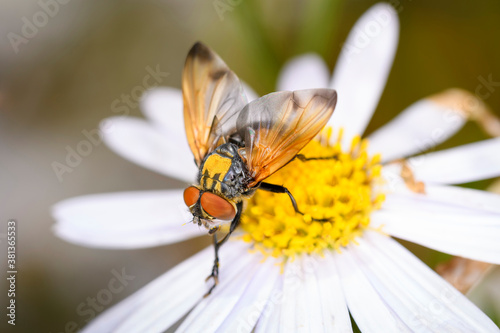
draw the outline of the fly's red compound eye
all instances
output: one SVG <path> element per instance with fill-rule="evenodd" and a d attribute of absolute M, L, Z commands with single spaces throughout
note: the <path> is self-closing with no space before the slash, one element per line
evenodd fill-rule
<path fill-rule="evenodd" d="M 187 206 L 190 207 L 196 203 L 199 197 L 199 195 L 200 191 L 195 187 L 193 186 L 189 186 L 191 187 L 186 188 L 183 195 L 184 201 Z"/>
<path fill-rule="evenodd" d="M 218 219 L 225 220 L 232 220 L 236 214 L 234 206 L 230 204 L 227 200 L 219 196 L 209 192 L 203 192 L 201 199 L 201 205 L 204 211 L 210 215 Z"/>

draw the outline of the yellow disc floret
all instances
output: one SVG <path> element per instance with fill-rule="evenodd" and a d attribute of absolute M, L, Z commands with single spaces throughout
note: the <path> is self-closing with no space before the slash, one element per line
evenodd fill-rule
<path fill-rule="evenodd" d="M 354 240 L 369 224 L 371 211 L 378 209 L 384 200 L 384 194 L 374 193 L 374 184 L 380 181 L 380 154 L 370 158 L 367 153 L 368 142 L 357 137 L 353 139 L 349 151 L 342 151 L 340 142 L 342 130 L 336 140 L 331 140 L 332 129 L 325 129 L 319 139 L 312 141 L 299 153 L 306 158 L 297 158 L 268 178 L 265 182 L 285 186 L 293 195 L 302 214 L 295 212 L 289 197 L 285 194 L 277 194 L 259 190 L 249 201 L 240 225 L 244 231 L 243 239 L 248 242 L 253 242 L 256 249 L 274 257 L 293 257 L 299 254 L 321 253 L 325 250 L 338 249 Z"/>

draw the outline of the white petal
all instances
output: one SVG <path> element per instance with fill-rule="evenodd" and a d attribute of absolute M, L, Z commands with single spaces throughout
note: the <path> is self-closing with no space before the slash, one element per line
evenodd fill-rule
<path fill-rule="evenodd" d="M 352 327 L 346 302 L 344 296 L 340 279 L 333 257 L 329 253 L 325 254 L 325 258 L 317 268 L 318 288 L 321 292 L 321 311 L 323 312 L 324 328 L 323 326 L 324 332 L 341 333 L 352 332 Z"/>
<path fill-rule="evenodd" d="M 495 177 L 500 175 L 500 138 L 494 138 L 473 143 L 449 149 L 422 155 L 411 158 L 408 162 L 414 171 L 416 179 L 427 182 L 445 184 L 454 184 L 470 182 Z"/>
<path fill-rule="evenodd" d="M 141 119 L 129 117 L 113 117 L 103 121 L 101 125 L 101 131 L 104 141 L 108 147 L 123 157 L 142 166 L 166 175 L 188 182 L 193 182 L 196 174 L 198 171 L 194 162 L 190 150 L 185 148 L 180 142 L 186 138 L 177 138 L 177 134 L 170 137 L 163 131 Z"/>
<path fill-rule="evenodd" d="M 389 203 L 383 209 L 372 213 L 372 221 L 374 225 L 383 225 L 383 231 L 400 238 L 443 252 L 476 260 L 500 264 L 500 213 L 482 213 L 473 210 L 459 209 L 454 210 L 444 204 L 440 207 L 436 203 L 418 202 L 403 204 L 400 196 L 398 205 Z"/>
<path fill-rule="evenodd" d="M 347 308 L 333 258 L 326 253 L 325 258 L 320 258 L 316 256 L 304 256 L 297 260 L 297 264 L 292 263 L 286 268 L 284 284 L 284 294 L 283 301 L 285 305 L 281 309 L 281 326 L 284 332 L 294 331 L 305 332 L 351 332 L 352 328 Z M 293 311 L 286 310 L 286 304 L 293 306 Z"/>
<path fill-rule="evenodd" d="M 179 301 L 184 308 L 186 313 L 202 296 L 205 288 L 203 280 L 204 274 L 210 269 L 213 258 L 213 249 L 209 247 L 181 263 L 166 273 L 157 278 L 146 286 L 127 298 L 104 312 L 86 326 L 82 332 L 108 332 L 115 331 L 120 324 L 137 310 L 146 305 L 151 304 L 155 298 L 160 299 L 166 296 L 170 296 L 169 303 L 165 305 L 171 310 L 176 311 Z M 184 290 L 187 292 L 193 291 L 194 293 L 198 292 L 197 297 L 189 299 L 188 295 L 178 292 L 177 295 L 171 295 L 172 291 Z M 184 310 L 168 316 L 169 321 L 173 323 L 184 315 Z"/>
<path fill-rule="evenodd" d="M 300 263 L 297 259 L 286 264 L 283 279 L 283 299 L 279 315 L 280 319 L 279 332 L 290 332 L 297 328 L 296 317 L 299 315 L 295 306 L 295 294 L 300 287 L 302 288 Z"/>
<path fill-rule="evenodd" d="M 327 66 L 323 60 L 316 54 L 306 54 L 292 59 L 287 62 L 282 70 L 278 79 L 277 89 L 280 91 L 291 91 L 304 89 L 323 88 L 327 88 L 330 74 Z"/>
<path fill-rule="evenodd" d="M 206 230 L 192 224 L 185 224 L 193 218 L 183 203 L 182 190 L 127 192 L 90 195 L 68 199 L 58 203 L 53 207 L 52 214 L 58 222 L 54 227 L 55 234 L 68 241 L 86 246 L 108 248 L 135 248 L 156 246 L 176 242 L 206 234 Z"/>
<path fill-rule="evenodd" d="M 425 184 L 425 194 L 414 193 L 405 186 L 398 186 L 394 193 L 388 193 L 386 201 L 383 208 L 388 209 L 388 204 L 392 204 L 393 207 L 400 204 L 412 207 L 417 210 L 420 205 L 428 205 L 421 209 L 426 210 L 432 209 L 431 205 L 435 205 L 442 212 L 448 210 L 455 213 L 462 211 L 469 213 L 475 213 L 479 214 L 491 212 L 492 213 L 500 214 L 500 194 L 454 186 Z"/>
<path fill-rule="evenodd" d="M 414 193 L 408 190 L 408 193 L 393 193 L 387 194 L 383 206 L 384 211 L 396 212 L 401 212 L 401 214 L 410 213 L 414 211 L 422 211 L 426 213 L 429 213 L 457 215 L 463 214 L 464 216 L 471 215 L 490 215 L 495 216 L 494 212 L 486 210 L 480 210 L 470 206 L 457 204 L 449 200 L 441 200 L 442 198 L 428 195 L 428 193 L 422 194 Z M 500 215 L 497 212 L 496 215 Z"/>
<path fill-rule="evenodd" d="M 267 303 L 271 303 L 275 301 L 276 296 L 271 294 L 277 281 L 280 276 L 280 269 L 276 262 L 273 258 L 267 258 L 265 262 L 258 264 L 257 272 L 252 276 L 250 282 L 237 302 L 222 324 L 217 329 L 218 332 L 252 332 L 257 321 L 263 315 L 267 315 L 263 311 Z M 205 311 L 202 315 L 206 316 Z"/>
<path fill-rule="evenodd" d="M 401 158 L 430 149 L 447 139 L 455 133 L 462 127 L 466 120 L 460 110 L 453 109 L 446 105 L 440 104 L 428 99 L 424 99 L 413 104 L 402 112 L 397 117 L 369 136 L 370 150 L 373 153 L 382 153 L 382 161 L 389 161 Z"/>
<path fill-rule="evenodd" d="M 220 280 L 219 284 L 213 291 L 210 296 L 203 299 L 190 313 L 178 329 L 177 332 L 214 332 L 218 331 L 218 327 L 223 323 L 226 318 L 234 320 L 238 318 L 229 318 L 229 315 L 235 307 L 258 270 L 261 264 L 262 256 L 257 254 L 251 254 L 247 252 L 243 254 L 236 260 L 232 262 L 221 261 L 220 274 L 219 276 Z M 243 324 L 240 328 L 247 332 L 246 328 Z"/>
<path fill-rule="evenodd" d="M 344 127 L 344 143 L 349 144 L 352 137 L 363 133 L 375 110 L 385 86 L 386 81 L 392 65 L 397 46 L 399 31 L 399 24 L 397 14 L 390 4 L 379 3 L 370 8 L 355 24 L 344 45 L 336 65 L 333 78 L 330 87 L 336 89 L 339 96 L 335 112 L 327 125 L 337 128 Z"/>
<path fill-rule="evenodd" d="M 128 313 L 125 313 L 115 332 L 163 332 L 189 311 L 197 302 L 201 301 L 208 288 L 205 278 L 211 270 L 213 262 L 213 248 L 209 247 L 198 254 L 182 263 L 138 292 L 142 296 L 138 301 L 135 294 L 131 296 L 136 301 Z M 220 262 L 227 268 L 234 266 L 248 257 L 248 245 L 238 241 L 232 241 L 220 248 Z M 221 281 L 217 288 L 223 288 L 226 282 Z M 228 270 L 221 270 L 221 277 L 226 274 Z"/>
<path fill-rule="evenodd" d="M 363 271 L 384 301 L 404 322 L 413 332 L 489 332 L 498 331 L 492 321 L 485 315 L 471 302 L 419 260 L 405 248 L 390 238 L 373 232 L 367 232 L 359 244 L 350 246 L 351 250 L 358 260 Z"/>
<path fill-rule="evenodd" d="M 323 312 L 322 295 L 329 289 L 320 289 L 317 273 L 322 262 L 318 262 L 314 256 L 304 256 L 301 261 L 302 266 L 302 270 L 304 273 L 303 288 L 298 289 L 296 301 L 296 310 L 304 315 L 298 320 L 301 331 L 319 332 L 326 331 L 333 327 L 336 323 L 335 321 L 331 321 L 332 318 L 324 317 Z"/>
<path fill-rule="evenodd" d="M 267 302 L 264 307 L 263 313 L 259 319 L 255 328 L 255 333 L 279 332 L 280 322 L 280 316 L 281 308 L 283 304 L 283 274 L 277 280 L 273 288 L 271 302 Z"/>
<path fill-rule="evenodd" d="M 283 303 L 280 316 L 280 330 L 283 332 L 291 332 L 295 331 L 302 332 L 322 332 L 326 326 L 332 326 L 333 322 L 325 322 L 323 315 L 321 301 L 321 293 L 327 292 L 327 290 L 319 290 L 318 281 L 316 276 L 316 272 L 320 264 L 314 257 L 306 256 L 302 256 L 286 264 L 284 276 Z"/>
<path fill-rule="evenodd" d="M 183 116 L 183 102 L 181 90 L 174 88 L 162 87 L 149 90 L 143 95 L 141 102 L 141 109 L 146 117 L 165 131 L 166 135 L 171 135 L 168 137 L 182 141 L 187 145 Z"/>
<path fill-rule="evenodd" d="M 482 211 L 488 211 L 500 214 L 500 195 L 484 191 L 453 186 L 429 185 L 426 186 L 426 196 L 436 201 L 444 202 Z"/>
<path fill-rule="evenodd" d="M 342 286 L 349 310 L 357 325 L 362 332 L 408 332 L 409 330 L 400 319 L 385 302 L 376 291 L 359 266 L 361 264 L 355 258 L 350 249 L 342 249 L 342 254 L 333 254 L 337 265 L 337 269 L 340 274 Z"/>

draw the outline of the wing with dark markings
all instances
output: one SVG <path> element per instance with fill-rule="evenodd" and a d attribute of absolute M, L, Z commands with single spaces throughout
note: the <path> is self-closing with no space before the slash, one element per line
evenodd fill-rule
<path fill-rule="evenodd" d="M 237 121 L 237 132 L 244 139 L 245 147 L 243 156 L 249 171 L 254 180 L 249 186 L 254 186 L 259 182 L 266 178 L 289 162 L 309 141 L 315 137 L 326 124 L 333 112 L 337 101 L 337 95 L 334 90 L 326 89 L 312 89 L 291 92 L 287 91 L 272 93 L 249 103 L 241 112 Z"/>
<path fill-rule="evenodd" d="M 187 57 L 183 72 L 182 85 L 184 108 L 184 121 L 188 141 L 198 167 L 206 155 L 219 145 L 225 142 L 230 134 L 235 131 L 237 115 L 246 104 L 246 98 L 241 84 L 237 76 L 233 73 L 219 56 L 206 46 L 198 42 L 191 49 Z"/>

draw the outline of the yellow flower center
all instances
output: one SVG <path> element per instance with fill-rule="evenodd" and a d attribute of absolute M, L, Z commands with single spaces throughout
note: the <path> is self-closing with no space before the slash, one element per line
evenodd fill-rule
<path fill-rule="evenodd" d="M 285 186 L 293 195 L 302 214 L 296 213 L 287 194 L 278 194 L 260 190 L 250 199 L 241 222 L 241 226 L 244 232 L 243 241 L 254 243 L 254 248 L 273 257 L 293 257 L 299 254 L 321 253 L 325 250 L 338 249 L 354 240 L 369 224 L 371 211 L 380 207 L 386 197 L 381 193 L 374 193 L 374 184 L 381 181 L 380 154 L 370 158 L 367 153 L 368 142 L 357 137 L 353 139 L 349 151 L 342 151 L 341 145 L 342 129 L 335 141 L 331 143 L 332 128 L 323 131 L 319 139 L 312 141 L 299 153 L 310 160 L 295 159 L 266 180 L 269 183 Z"/>

